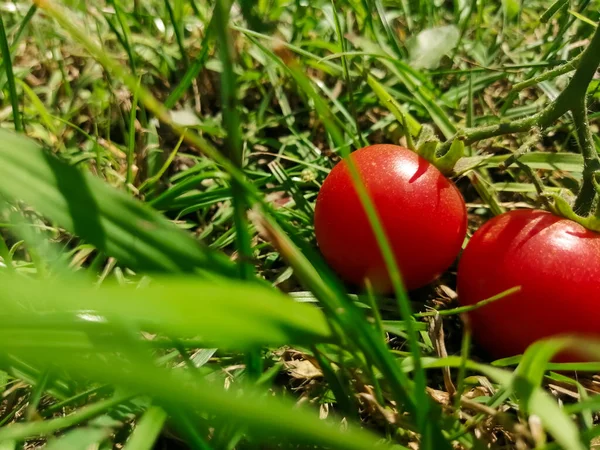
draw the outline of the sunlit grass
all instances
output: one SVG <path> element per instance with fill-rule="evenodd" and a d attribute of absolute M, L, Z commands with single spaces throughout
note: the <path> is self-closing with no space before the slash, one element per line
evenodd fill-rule
<path fill-rule="evenodd" d="M 228 1 L 68 2 L 45 1 L 0 4 L 0 266 L 0 448 L 105 448 L 145 449 L 158 448 L 230 449 L 237 448 L 418 448 L 437 450 L 459 448 L 587 448 L 600 430 L 594 419 L 600 408 L 591 376 L 598 364 L 555 365 L 548 362 L 567 340 L 535 344 L 522 358 L 491 362 L 470 340 L 455 302 L 454 268 L 426 288 L 407 294 L 392 257 L 388 257 L 398 299 L 377 297 L 342 284 L 324 263 L 313 240 L 312 215 L 319 186 L 336 161 L 369 142 L 418 143 L 428 133 L 448 142 L 465 128 L 496 125 L 536 115 L 565 88 L 564 74 L 573 71 L 599 20 L 599 0 L 570 3 L 451 1 L 438 7 L 427 1 Z M 470 231 L 505 208 L 536 205 L 537 191 L 526 172 L 503 163 L 527 141 L 519 161 L 539 173 L 549 192 L 575 191 L 582 178 L 583 163 L 568 115 L 548 125 L 543 138 L 515 134 L 484 140 L 472 139 L 453 176 L 469 205 Z M 436 47 L 416 38 L 420 32 L 444 26 L 448 42 Z M 364 189 L 363 201 L 384 253 L 391 250 Z M 589 118 L 598 127 L 598 80 L 588 87 Z M 580 370 L 577 378 L 553 371 Z M 482 301 L 501 301 L 510 291 Z"/>

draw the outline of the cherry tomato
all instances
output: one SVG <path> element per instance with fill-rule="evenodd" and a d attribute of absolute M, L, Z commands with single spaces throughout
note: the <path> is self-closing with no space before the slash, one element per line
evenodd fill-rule
<path fill-rule="evenodd" d="M 452 264 L 461 248 L 466 232 L 466 207 L 459 190 L 434 166 L 411 150 L 396 145 L 373 145 L 355 151 L 351 156 L 359 171 L 377 211 L 390 243 L 407 289 L 420 287 L 432 281 Z M 315 229 L 317 241 L 323 255 L 332 268 L 347 282 L 362 286 L 367 277 L 377 292 L 386 293 L 392 290 L 390 279 L 381 253 L 353 183 L 346 162 L 342 161 L 334 167 L 324 182 L 317 199 L 315 213 Z"/>
<path fill-rule="evenodd" d="M 600 234 L 591 231 L 573 221 L 539 210 L 518 210 L 502 214 L 485 223 L 472 237 L 462 255 L 458 268 L 458 295 L 462 305 L 471 305 L 516 286 L 521 286 L 521 290 L 470 312 L 469 317 L 475 340 L 494 357 L 507 357 L 522 353 L 533 342 L 542 338 L 564 334 L 575 334 L 600 338 L 599 306 L 600 298 Z M 554 361 L 585 361 L 582 356 L 569 351 L 561 353 Z"/>

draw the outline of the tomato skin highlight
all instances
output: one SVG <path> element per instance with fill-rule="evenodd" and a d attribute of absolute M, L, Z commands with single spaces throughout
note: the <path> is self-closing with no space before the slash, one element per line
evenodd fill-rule
<path fill-rule="evenodd" d="M 460 251 L 466 232 L 467 217 L 465 203 L 458 189 L 434 166 L 411 150 L 395 145 L 372 145 L 353 152 L 351 156 L 359 171 L 377 211 L 395 256 L 406 287 L 411 290 L 420 287 L 432 281 L 451 265 Z M 367 218 L 353 184 L 349 170 L 345 161 L 341 161 L 332 170 L 325 180 L 317 198 L 315 210 L 315 231 L 318 244 L 323 255 L 331 267 L 346 281 L 352 284 L 362 286 L 365 278 L 369 279 L 375 290 L 380 293 L 387 293 L 393 290 L 385 264 Z"/>
<path fill-rule="evenodd" d="M 486 223 L 474 234 L 462 255 L 458 268 L 458 294 L 461 305 L 471 305 L 516 286 L 521 286 L 521 290 L 468 313 L 475 340 L 491 355 L 497 358 L 519 355 L 534 341 L 548 337 L 567 334 L 600 338 L 600 235 L 573 221 L 539 210 L 516 210 L 497 216 Z M 555 357 L 554 362 L 584 362 L 587 358 L 571 349 Z"/>

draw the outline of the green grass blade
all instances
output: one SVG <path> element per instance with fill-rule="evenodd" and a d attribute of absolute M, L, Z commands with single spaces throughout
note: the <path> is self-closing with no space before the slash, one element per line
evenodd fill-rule
<path fill-rule="evenodd" d="M 242 125 L 240 121 L 240 115 L 237 96 L 237 85 L 238 81 L 234 69 L 233 43 L 230 37 L 229 19 L 231 4 L 228 0 L 217 0 L 214 11 L 217 30 L 217 39 L 220 49 L 219 54 L 222 65 L 221 84 L 221 95 L 223 106 L 223 117 L 225 128 L 227 132 L 226 144 L 228 148 L 228 155 L 230 159 L 238 168 L 243 169 L 244 159 L 242 143 Z M 247 204 L 243 186 L 232 179 L 232 193 L 234 212 L 234 222 L 236 237 L 236 246 L 240 256 L 239 265 L 241 278 L 248 279 L 252 277 L 254 269 L 249 262 L 252 256 L 251 237 L 248 226 L 248 221 L 246 216 Z"/>
<path fill-rule="evenodd" d="M 77 336 L 82 331 L 89 333 L 102 332 L 99 323 L 164 334 L 173 338 L 194 338 L 203 342 L 203 347 L 222 347 L 246 349 L 265 344 L 282 345 L 294 342 L 318 343 L 332 340 L 330 328 L 322 312 L 314 306 L 295 302 L 274 289 L 249 283 L 229 280 L 221 285 L 193 278 L 158 278 L 145 287 L 130 285 L 121 286 L 108 281 L 97 287 L 75 280 L 64 282 L 49 280 L 24 282 L 22 275 L 1 278 L 5 289 L 0 295 L 3 314 L 11 317 L 14 325 L 3 329 L 7 346 L 10 337 L 29 333 L 48 334 L 56 337 L 58 343 L 69 335 Z M 13 345 L 26 347 L 35 339 L 31 337 L 21 341 L 11 341 Z M 85 340 L 71 344 L 84 349 L 90 343 Z M 44 345 L 57 345 L 48 339 Z"/>
<path fill-rule="evenodd" d="M 212 42 L 215 17 L 214 16 L 206 27 L 206 31 L 202 41 L 201 49 L 200 53 L 189 67 L 181 80 L 169 95 L 164 103 L 165 108 L 170 109 L 174 107 L 191 85 L 194 80 L 205 66 L 208 57 Z"/>
<path fill-rule="evenodd" d="M 155 442 L 158 437 L 167 418 L 166 412 L 161 408 L 157 406 L 151 406 L 143 415 L 136 426 L 122 450 L 153 450 Z"/>
<path fill-rule="evenodd" d="M 101 360 L 97 358 L 81 359 L 72 357 L 68 350 L 57 350 L 50 354 L 33 350 L 31 355 L 43 361 L 55 361 L 73 375 L 116 384 L 132 390 L 150 395 L 159 403 L 171 404 L 175 402 L 188 412 L 197 408 L 211 414 L 222 420 L 244 424 L 252 436 L 266 440 L 273 439 L 282 444 L 293 442 L 323 446 L 331 449 L 356 450 L 372 449 L 391 450 L 392 446 L 382 442 L 381 438 L 367 431 L 362 430 L 355 424 L 349 423 L 347 429 L 343 430 L 333 421 L 319 419 L 317 412 L 296 405 L 288 400 L 278 399 L 247 386 L 239 387 L 233 386 L 228 390 L 204 380 L 192 379 L 184 374 L 157 368 L 149 364 L 138 364 L 132 369 L 123 370 L 120 360 L 107 355 Z M 16 436 L 28 435 L 25 431 L 40 431 L 41 425 L 34 424 L 17 424 L 0 429 L 0 441 Z M 30 425 L 31 429 L 23 428 Z M 0 349 L 4 344 L 0 342 Z"/>
<path fill-rule="evenodd" d="M 392 113 L 402 127 L 406 124 L 408 131 L 411 135 L 416 137 L 420 133 L 421 126 L 415 118 L 402 108 L 402 107 L 373 76 L 367 74 L 367 82 L 377 96 L 384 107 Z"/>
<path fill-rule="evenodd" d="M 28 438 L 47 435 L 69 427 L 75 426 L 100 415 L 131 398 L 129 394 L 121 394 L 85 407 L 70 415 L 56 418 L 51 420 L 12 424 L 11 426 L 0 429 L 0 442 L 15 439 L 20 440 Z"/>
<path fill-rule="evenodd" d="M 180 52 L 184 67 L 187 70 L 189 66 L 189 61 L 186 49 L 185 49 L 183 33 L 183 28 L 176 18 L 170 0 L 165 0 L 164 2 L 171 22 Z"/>
<path fill-rule="evenodd" d="M 125 194 L 112 188 L 90 174 L 81 172 L 76 168 L 64 163 L 42 150 L 35 142 L 5 130 L 0 130 L 0 193 L 8 198 L 25 202 L 72 233 L 76 234 L 103 252 L 118 259 L 121 263 L 140 270 L 177 272 L 204 269 L 228 275 L 235 274 L 233 265 L 226 257 L 208 250 L 184 232 L 178 229 L 156 212 Z"/>
<path fill-rule="evenodd" d="M 134 165 L 136 154 L 136 126 L 137 116 L 138 100 L 139 86 L 141 83 L 141 78 L 140 78 L 136 89 L 133 94 L 133 98 L 129 118 L 128 142 L 127 151 L 127 158 L 126 181 L 128 185 L 133 183 L 134 179 L 133 167 Z"/>
<path fill-rule="evenodd" d="M 131 31 L 127 21 L 123 13 L 120 2 L 119 0 L 109 0 L 109 2 L 113 7 L 115 11 L 117 20 L 121 28 L 120 39 L 119 39 L 128 55 L 130 67 L 133 74 L 137 76 L 137 66 L 135 57 L 135 53 L 131 45 Z"/>
<path fill-rule="evenodd" d="M 50 440 L 44 448 L 46 450 L 77 450 L 95 448 L 99 445 L 99 443 L 107 439 L 113 432 L 112 428 L 104 427 L 83 427 L 68 432 L 64 435 L 58 438 Z"/>
<path fill-rule="evenodd" d="M 4 68 L 7 75 L 8 88 L 12 109 L 14 126 L 16 131 L 19 132 L 23 130 L 22 118 L 19 109 L 19 103 L 16 88 L 14 72 L 13 71 L 12 60 L 6 33 L 4 22 L 0 15 L 0 53 L 2 56 Z"/>
<path fill-rule="evenodd" d="M 519 157 L 520 162 L 534 169 L 562 171 L 577 173 L 583 172 L 583 158 L 580 154 L 572 153 L 529 152 Z M 491 168 L 496 167 L 512 155 L 498 155 L 486 159 L 483 166 Z"/>
<path fill-rule="evenodd" d="M 44 124 L 48 129 L 50 131 L 55 135 L 58 133 L 53 121 L 52 116 L 43 103 L 34 91 L 24 82 L 20 80 L 17 79 L 15 80 L 23 90 L 30 100 L 34 108 L 38 113 Z"/>

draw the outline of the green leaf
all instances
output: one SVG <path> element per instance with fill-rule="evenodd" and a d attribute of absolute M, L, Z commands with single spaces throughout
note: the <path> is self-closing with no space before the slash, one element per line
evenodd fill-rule
<path fill-rule="evenodd" d="M 16 348 L 35 346 L 55 348 L 67 345 L 73 349 L 86 350 L 105 341 L 111 346 L 111 329 L 157 332 L 172 338 L 194 338 L 210 346 L 246 349 L 263 344 L 283 345 L 293 343 L 315 343 L 331 340 L 331 332 L 324 316 L 319 309 L 311 305 L 297 303 L 276 290 L 251 283 L 229 281 L 221 285 L 198 279 L 177 277 L 159 278 L 144 286 L 114 284 L 107 282 L 98 287 L 74 279 L 66 281 L 52 280 L 27 280 L 18 275 L 0 277 L 3 288 L 0 292 L 1 317 L 6 325 L 0 332 L 4 345 Z"/>
<path fill-rule="evenodd" d="M 223 255 L 209 250 L 172 224 L 155 211 L 124 193 L 109 186 L 97 178 L 65 163 L 46 152 L 33 141 L 5 130 L 0 130 L 0 194 L 10 199 L 23 201 L 70 232 L 82 238 L 106 254 L 114 257 L 123 264 L 144 271 L 180 272 L 209 271 L 233 277 L 236 273 L 235 266 Z"/>

